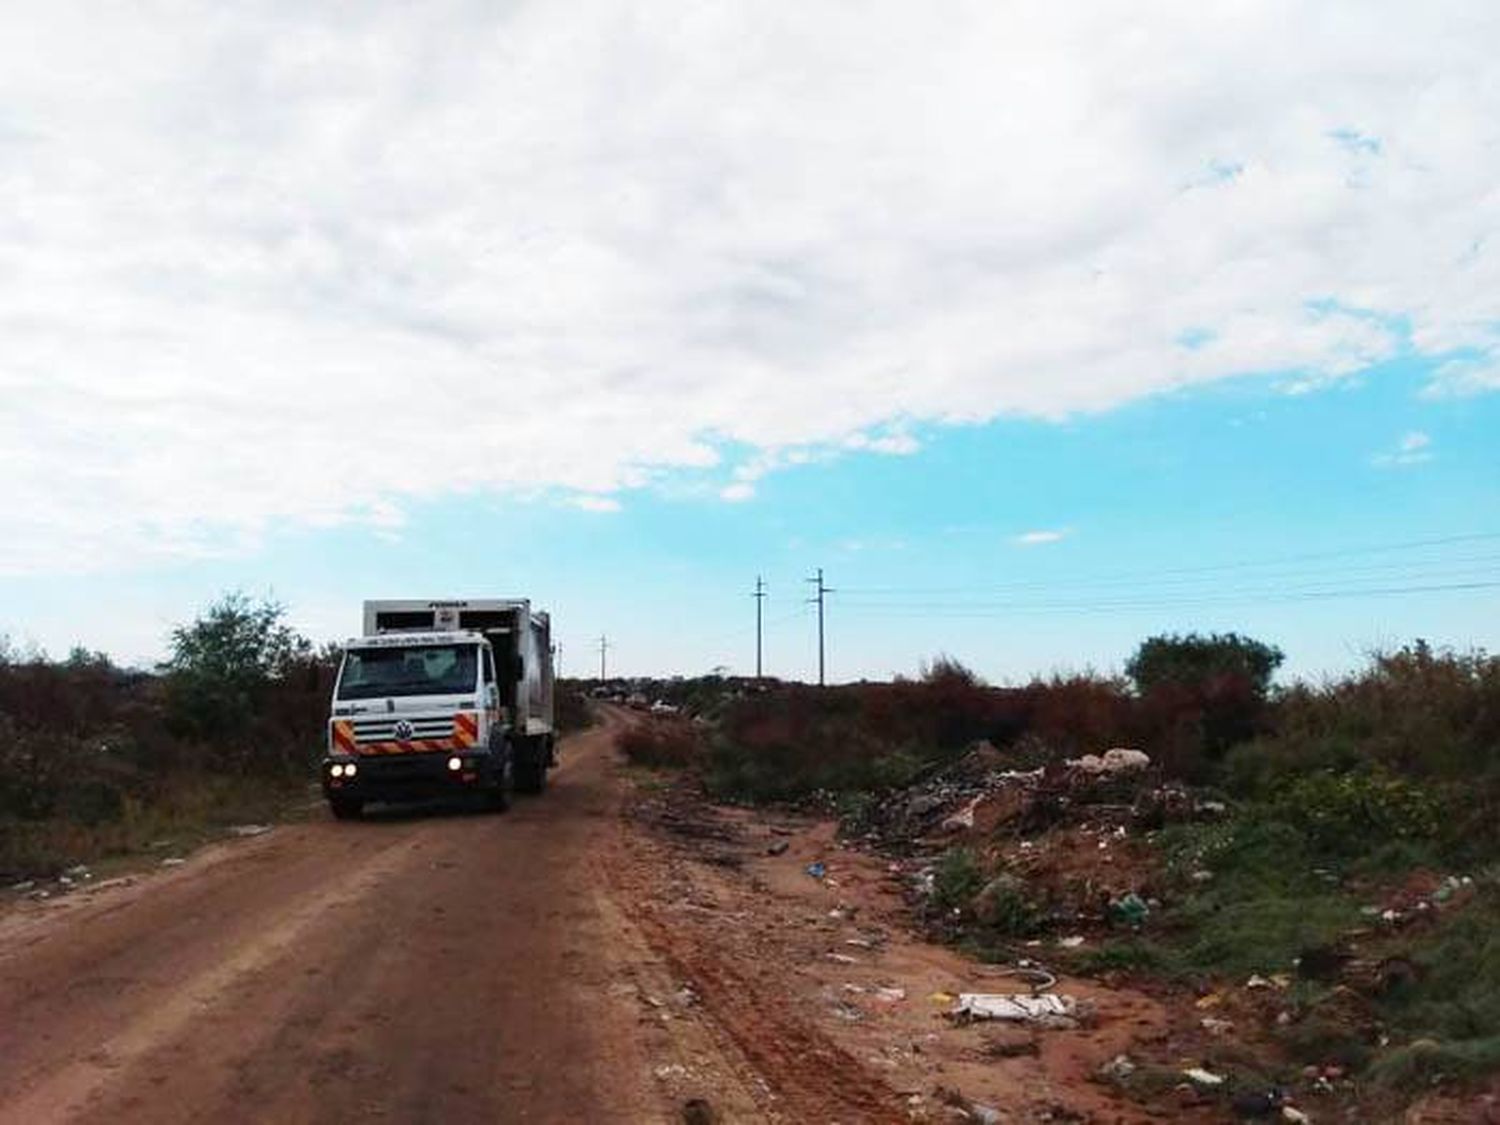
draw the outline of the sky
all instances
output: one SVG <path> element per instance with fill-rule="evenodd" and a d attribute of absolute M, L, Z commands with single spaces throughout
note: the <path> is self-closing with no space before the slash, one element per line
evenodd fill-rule
<path fill-rule="evenodd" d="M 57 655 L 78 643 L 134 664 L 160 659 L 171 630 L 230 589 L 280 599 L 297 626 L 319 641 L 350 635 L 365 597 L 527 596 L 554 612 L 565 671 L 597 670 L 600 635 L 613 672 L 753 671 L 755 579 L 766 579 L 766 671 L 814 676 L 818 652 L 807 577 L 825 568 L 829 678 L 885 677 L 947 652 L 999 683 L 1060 670 L 1115 669 L 1152 632 L 1238 629 L 1282 646 L 1289 676 L 1331 675 L 1417 635 L 1443 645 L 1500 647 L 1500 41 L 1500 9 L 1489 3 L 846 3 L 639 5 L 589 0 L 575 4 L 153 5 L 13 4 L 0 9 L 0 574 L 0 634 Z"/>

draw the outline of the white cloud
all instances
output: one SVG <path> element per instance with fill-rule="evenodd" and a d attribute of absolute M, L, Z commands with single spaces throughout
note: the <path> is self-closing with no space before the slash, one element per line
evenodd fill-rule
<path fill-rule="evenodd" d="M 1017 545 L 1025 547 L 1052 544 L 1062 540 L 1072 534 L 1070 529 L 1040 529 L 1025 532 L 1015 537 L 1014 541 Z"/>
<path fill-rule="evenodd" d="M 621 510 L 621 503 L 614 497 L 586 494 L 571 497 L 568 502 L 573 506 L 588 512 L 601 513 L 613 513 Z"/>
<path fill-rule="evenodd" d="M 455 491 L 594 496 L 647 486 L 678 468 L 721 474 L 728 500 L 761 473 L 851 448 L 898 454 L 916 447 L 902 427 L 1103 410 L 1146 394 L 1248 372 L 1281 372 L 1314 387 L 1410 348 L 1427 357 L 1469 356 L 1480 373 L 1499 363 L 1500 88 L 1492 79 L 1500 6 L 1477 0 L 1422 5 L 1185 3 L 1148 5 L 811 3 L 779 8 L 718 2 L 658 16 L 618 0 L 570 4 L 452 6 L 441 16 L 392 2 L 327 11 L 284 2 L 199 9 L 178 19 L 76 2 L 0 9 L 0 472 L 11 485 L 0 518 L 0 572 L 77 568 L 245 550 L 285 523 L 366 522 L 394 533 L 385 515 Z"/>
<path fill-rule="evenodd" d="M 1500 357 L 1492 354 L 1481 360 L 1471 358 L 1450 360 L 1437 368 L 1430 383 L 1423 391 L 1423 396 L 1429 398 L 1460 398 L 1500 390 Z"/>
<path fill-rule="evenodd" d="M 742 480 L 734 482 L 722 488 L 719 493 L 720 498 L 729 502 L 743 502 L 752 499 L 756 492 L 755 485 L 749 481 Z"/>
<path fill-rule="evenodd" d="M 1433 455 L 1430 449 L 1431 437 L 1423 431 L 1410 431 L 1401 437 L 1393 451 L 1377 455 L 1371 460 L 1375 465 L 1383 467 L 1400 467 L 1423 463 L 1431 459 Z"/>

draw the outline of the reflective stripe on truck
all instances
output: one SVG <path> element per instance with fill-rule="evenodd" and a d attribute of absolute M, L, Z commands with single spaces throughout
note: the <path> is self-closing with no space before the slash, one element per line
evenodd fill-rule
<path fill-rule="evenodd" d="M 360 742 L 357 737 L 353 722 L 336 720 L 332 724 L 333 741 L 336 750 L 349 754 L 378 754 L 422 753 L 471 749 L 479 742 L 479 720 L 476 714 L 468 712 L 458 712 L 453 717 L 452 736 L 448 738 L 391 740 Z"/>

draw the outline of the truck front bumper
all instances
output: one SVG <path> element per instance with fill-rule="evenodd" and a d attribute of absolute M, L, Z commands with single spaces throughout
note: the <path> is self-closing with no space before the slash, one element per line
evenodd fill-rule
<path fill-rule="evenodd" d="M 469 751 L 456 753 L 415 753 L 324 758 L 320 772 L 324 797 L 366 802 L 423 800 L 473 791 L 492 790 L 502 779 L 503 764 L 495 754 Z M 345 772 L 352 765 L 352 773 Z"/>

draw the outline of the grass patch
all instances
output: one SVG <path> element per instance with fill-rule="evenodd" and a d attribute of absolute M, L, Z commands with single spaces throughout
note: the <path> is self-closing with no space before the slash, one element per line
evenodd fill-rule
<path fill-rule="evenodd" d="M 162 842 L 183 851 L 218 835 L 229 825 L 285 820 L 298 802 L 306 803 L 308 792 L 304 785 L 220 776 L 175 778 L 148 801 L 126 796 L 117 817 L 89 824 L 64 817 L 36 819 L 0 818 L 0 879 L 13 880 L 53 876 L 77 864 L 91 865 L 144 852 Z"/>
<path fill-rule="evenodd" d="M 1389 1052 L 1370 1066 L 1369 1077 L 1372 1083 L 1382 1089 L 1408 1093 L 1446 1082 L 1475 1080 L 1500 1069 L 1500 1034 L 1483 1038 L 1454 1042 L 1420 1040 Z"/>

